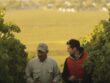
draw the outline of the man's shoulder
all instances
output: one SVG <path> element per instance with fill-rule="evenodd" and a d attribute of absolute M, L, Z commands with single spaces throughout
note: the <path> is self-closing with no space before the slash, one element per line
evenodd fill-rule
<path fill-rule="evenodd" d="M 70 56 L 68 56 L 65 61 L 69 60 L 67 59 L 72 59 L 72 57 Z"/>
<path fill-rule="evenodd" d="M 30 64 L 34 63 L 38 61 L 38 59 L 39 58 L 36 57 L 32 58 L 29 62 Z"/>
<path fill-rule="evenodd" d="M 87 58 L 89 56 L 88 52 L 84 51 L 86 52 L 83 52 L 83 58 Z"/>
<path fill-rule="evenodd" d="M 51 57 L 46 58 L 50 61 L 55 62 L 57 62 Z"/>
<path fill-rule="evenodd" d="M 57 63 L 52 57 L 48 57 L 47 60 L 52 63 L 57 64 Z"/>

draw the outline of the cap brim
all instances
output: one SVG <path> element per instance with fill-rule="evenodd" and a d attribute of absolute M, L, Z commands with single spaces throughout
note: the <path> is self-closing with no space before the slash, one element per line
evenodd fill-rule
<path fill-rule="evenodd" d="M 38 48 L 38 51 L 46 52 L 47 51 L 41 48 Z"/>

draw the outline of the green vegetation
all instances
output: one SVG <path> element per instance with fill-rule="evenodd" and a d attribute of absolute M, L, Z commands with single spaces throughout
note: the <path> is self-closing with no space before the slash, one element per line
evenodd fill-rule
<path fill-rule="evenodd" d="M 24 72 L 27 61 L 27 53 L 25 51 L 26 48 L 25 45 L 22 44 L 19 40 L 15 38 L 14 33 L 19 33 L 20 31 L 19 27 L 16 25 L 8 23 L 9 24 L 5 23 L 4 22 L 4 15 L 5 11 L 6 10 L 2 9 L 0 11 L 0 83 L 25 83 Z"/>
<path fill-rule="evenodd" d="M 20 30 L 18 26 L 11 23 L 8 23 L 8 24 L 4 22 L 4 10 L 1 10 L 0 13 L 0 75 L 1 75 L 0 79 L 0 83 L 25 83 L 24 74 L 25 67 L 27 62 L 27 55 L 25 51 L 26 47 L 19 41 L 21 40 L 22 42 L 26 44 L 28 53 L 29 53 L 29 58 L 31 58 L 36 55 L 36 48 L 37 44 L 41 42 L 45 42 L 49 45 L 50 53 L 49 55 L 57 61 L 62 71 L 64 61 L 68 54 L 67 55 L 66 48 L 66 41 L 71 38 L 81 39 L 82 38 L 86 36 L 93 31 L 94 32 L 90 35 L 90 39 L 88 39 L 84 38 L 82 43 L 85 48 L 89 53 L 90 57 L 89 58 L 85 64 L 85 66 L 89 74 L 92 74 L 94 83 L 105 83 L 103 82 L 109 83 L 110 81 L 110 71 L 109 73 L 110 67 L 110 59 L 109 61 L 110 55 L 110 50 L 109 52 L 110 46 L 110 21 L 106 20 L 102 20 L 107 18 L 107 14 L 103 12 L 79 12 L 73 13 L 67 12 L 63 13 L 56 10 L 48 10 L 44 11 L 38 10 L 32 10 L 8 11 L 5 18 L 6 21 L 11 21 L 20 25 L 22 31 L 19 35 Z M 101 19 L 102 21 L 97 25 L 96 25 Z M 94 28 L 95 24 L 96 26 L 94 30 Z M 14 34 L 15 35 L 17 36 L 15 38 Z M 18 40 L 19 37 L 20 40 Z"/>
<path fill-rule="evenodd" d="M 84 46 L 89 53 L 90 57 L 89 58 L 85 64 L 86 70 L 88 71 L 87 73 L 92 75 L 93 79 L 92 77 L 94 83 L 110 83 L 110 71 L 109 73 L 110 67 L 110 20 L 102 20 L 95 28 L 94 33 L 93 31 L 92 36 L 90 40 L 90 41 L 83 40 L 85 41 L 84 42 L 86 41 L 86 44 L 84 44 Z"/>

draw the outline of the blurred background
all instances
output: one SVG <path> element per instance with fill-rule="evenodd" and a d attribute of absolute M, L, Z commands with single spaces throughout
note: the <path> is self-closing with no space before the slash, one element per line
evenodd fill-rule
<path fill-rule="evenodd" d="M 110 0 L 0 0 L 0 6 L 6 8 L 6 13 L 5 18 L 6 22 L 14 22 L 12 23 L 19 25 L 22 31 L 22 32 L 18 34 L 16 34 L 16 37 L 19 39 L 26 45 L 29 58 L 30 58 L 36 55 L 36 49 L 38 44 L 42 42 L 44 42 L 48 44 L 50 51 L 49 55 L 55 59 L 59 64 L 61 67 L 63 64 L 65 59 L 68 55 L 68 53 L 66 51 L 66 41 L 72 38 L 82 40 L 80 39 L 86 36 L 87 38 L 91 32 L 93 32 L 95 25 L 101 21 L 99 20 L 107 19 L 108 17 L 108 8 L 110 5 Z"/>

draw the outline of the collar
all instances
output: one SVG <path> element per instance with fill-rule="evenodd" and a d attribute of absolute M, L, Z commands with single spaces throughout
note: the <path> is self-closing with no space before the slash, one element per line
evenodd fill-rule
<path fill-rule="evenodd" d="M 38 60 L 40 63 L 44 63 L 47 62 L 48 58 L 48 57 L 43 61 L 44 62 L 40 61 L 39 57 Z"/>
<path fill-rule="evenodd" d="M 83 53 L 79 53 L 81 54 L 77 57 L 73 56 L 70 56 L 71 59 L 75 60 L 79 60 L 81 57 L 82 59 Z"/>

